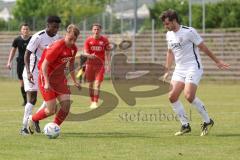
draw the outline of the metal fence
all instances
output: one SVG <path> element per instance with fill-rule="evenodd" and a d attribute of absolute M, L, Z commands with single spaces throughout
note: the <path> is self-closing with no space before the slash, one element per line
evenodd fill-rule
<path fill-rule="evenodd" d="M 118 19 L 106 13 L 104 13 L 99 15 L 87 18 L 81 21 L 75 21 L 76 19 L 72 18 L 72 23 L 76 24 L 80 27 L 81 31 L 81 37 L 78 43 L 79 48 L 83 47 L 83 43 L 86 38 L 91 32 L 91 25 L 96 22 L 102 24 L 103 34 L 107 35 L 112 42 L 119 43 L 122 39 L 132 40 L 132 47 L 128 50 L 124 52 L 128 57 L 128 62 L 131 63 L 145 62 L 148 63 L 161 63 L 165 60 L 166 44 L 165 37 L 165 33 L 161 31 L 159 32 L 155 27 L 157 23 L 153 20 L 147 19 L 143 20 L 139 19 L 137 22 L 137 33 L 134 32 L 134 21 L 130 19 Z M 202 34 L 202 30 L 199 31 L 205 39 L 205 40 L 213 51 L 223 58 L 229 60 L 230 63 L 234 62 L 236 72 L 231 72 L 239 76 L 239 69 L 235 63 L 240 57 L 238 57 L 240 48 L 236 44 L 240 42 L 240 38 L 238 38 L 239 32 L 235 34 L 228 34 L 220 30 L 216 33 L 208 34 Z M 16 78 L 16 71 L 14 66 L 12 72 L 6 72 L 6 67 L 5 67 L 13 38 L 17 37 L 17 32 L 12 33 L 8 32 L 0 32 L 0 51 L 1 55 L 0 62 L 0 76 Z M 207 59 L 207 67 L 209 67 L 209 76 L 212 71 L 213 66 L 211 61 Z M 34 24 L 40 29 L 38 30 L 45 28 L 45 23 L 41 24 Z M 143 24 L 147 22 L 149 24 L 145 29 Z M 64 30 L 62 26 L 60 34 L 62 34 Z M 231 49 L 235 51 L 232 55 L 233 51 L 229 52 L 227 51 Z M 228 55 L 231 55 L 232 59 L 230 59 Z M 230 46 L 234 44 L 234 48 Z M 220 73 L 225 76 L 225 73 Z M 219 73 L 218 71 L 214 72 L 215 73 Z M 33 22 L 39 22 L 34 20 Z M 114 51 L 113 54 L 117 54 Z"/>

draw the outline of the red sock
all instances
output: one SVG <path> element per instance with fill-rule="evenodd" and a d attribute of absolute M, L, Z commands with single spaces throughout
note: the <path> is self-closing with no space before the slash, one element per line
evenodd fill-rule
<path fill-rule="evenodd" d="M 94 96 L 94 100 L 92 101 L 97 102 L 98 102 L 99 97 L 100 96 L 96 95 Z"/>
<path fill-rule="evenodd" d="M 42 109 L 33 115 L 32 116 L 32 120 L 34 121 L 38 121 L 43 119 L 49 116 L 45 113 L 45 108 L 42 108 Z"/>
<path fill-rule="evenodd" d="M 65 111 L 61 108 L 56 115 L 54 119 L 54 123 L 58 124 L 60 126 L 63 121 L 64 121 L 68 114 L 69 113 Z"/>

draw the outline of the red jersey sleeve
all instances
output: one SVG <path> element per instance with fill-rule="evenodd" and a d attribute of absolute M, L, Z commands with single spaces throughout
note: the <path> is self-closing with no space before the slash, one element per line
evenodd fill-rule
<path fill-rule="evenodd" d="M 50 46 L 46 51 L 46 57 L 45 57 L 48 62 L 50 62 L 50 63 L 55 61 L 58 57 L 61 52 L 62 48 L 61 50 L 61 47 L 64 46 L 64 41 L 63 39 L 58 41 L 57 41 Z"/>

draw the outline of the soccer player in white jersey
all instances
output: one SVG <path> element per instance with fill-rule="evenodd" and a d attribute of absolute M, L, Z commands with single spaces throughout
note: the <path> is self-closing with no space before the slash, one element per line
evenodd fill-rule
<path fill-rule="evenodd" d="M 56 33 L 58 32 L 61 21 L 59 17 L 57 16 L 49 16 L 47 20 L 47 28 L 38 32 L 33 35 L 28 45 L 27 44 L 26 52 L 24 57 L 25 67 L 23 73 L 23 78 L 25 91 L 27 92 L 27 103 L 25 106 L 25 110 L 23 120 L 23 127 L 21 131 L 21 135 L 25 135 L 29 134 L 27 127 L 28 122 L 28 118 L 32 113 L 32 109 L 34 105 L 35 105 L 37 100 L 38 82 L 38 72 L 37 65 L 40 58 L 44 49 L 49 45 L 53 43 L 55 40 L 59 39 L 59 35 Z M 40 133 L 40 129 L 38 121 L 36 124 L 36 131 Z M 39 108 L 41 108 L 45 107 L 45 103 L 43 102 L 42 106 Z"/>
<path fill-rule="evenodd" d="M 177 115 L 181 123 L 181 128 L 179 132 L 175 133 L 176 136 L 182 135 L 186 133 L 191 132 L 191 128 L 183 106 L 179 100 L 179 96 L 183 90 L 184 95 L 188 102 L 192 104 L 197 110 L 203 119 L 203 123 L 201 129 L 201 136 L 204 136 L 208 134 L 211 127 L 213 126 L 214 122 L 209 116 L 207 112 L 204 104 L 196 95 L 197 87 L 203 73 L 203 67 L 201 63 L 201 57 L 200 59 L 199 49 L 211 58 L 216 64 L 218 68 L 223 69 L 228 69 L 229 65 L 218 59 L 208 48 L 201 37 L 194 28 L 180 25 L 179 18 L 175 10 L 168 10 L 163 12 L 160 18 L 162 21 L 164 26 L 168 31 L 166 34 L 166 38 L 168 46 L 167 54 L 166 59 L 166 72 L 163 77 L 165 81 L 169 75 L 169 72 L 174 60 L 176 65 L 172 76 L 171 83 L 171 89 L 169 93 L 169 101 L 171 102 L 173 110 Z"/>

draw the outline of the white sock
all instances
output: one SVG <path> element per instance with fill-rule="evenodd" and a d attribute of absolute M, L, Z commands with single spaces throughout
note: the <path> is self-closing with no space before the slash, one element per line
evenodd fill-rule
<path fill-rule="evenodd" d="M 197 97 L 195 97 L 195 98 L 192 103 L 192 104 L 197 110 L 202 117 L 203 121 L 207 123 L 211 122 L 210 121 L 210 119 L 206 110 L 204 106 L 204 103 Z"/>
<path fill-rule="evenodd" d="M 44 100 L 42 104 L 40 107 L 37 111 L 36 113 L 40 111 L 42 108 L 46 107 L 46 104 Z"/>
<path fill-rule="evenodd" d="M 32 114 L 32 110 L 33 106 L 32 104 L 28 102 L 25 106 L 24 116 L 23 117 L 23 127 L 26 128 L 27 128 L 28 123 L 28 119 L 31 114 Z"/>
<path fill-rule="evenodd" d="M 172 103 L 172 107 L 174 112 L 175 112 L 179 119 L 182 125 L 187 125 L 189 122 L 183 106 L 181 102 L 179 100 L 174 103 Z"/>

